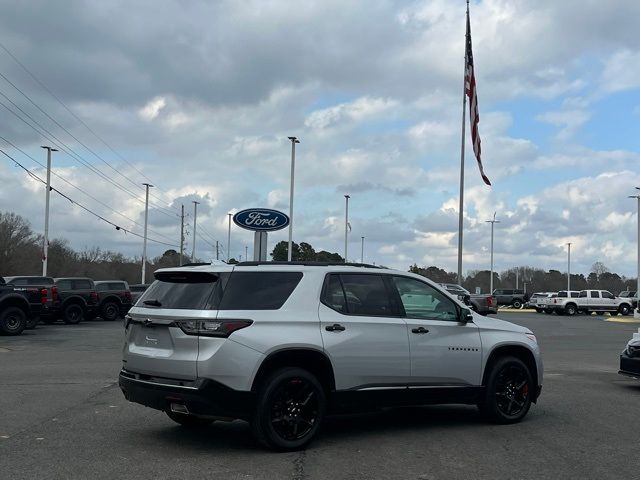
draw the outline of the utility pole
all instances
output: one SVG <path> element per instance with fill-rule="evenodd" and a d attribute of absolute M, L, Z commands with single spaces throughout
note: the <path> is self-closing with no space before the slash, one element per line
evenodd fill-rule
<path fill-rule="evenodd" d="M 216 260 L 219 260 L 219 243 L 217 239 L 216 242 Z"/>
<path fill-rule="evenodd" d="M 249 246 L 245 245 L 245 261 L 248 261 L 248 247 Z"/>
<path fill-rule="evenodd" d="M 147 248 L 147 241 L 148 219 L 149 193 L 149 188 L 154 186 L 148 183 L 142 184 L 146 187 L 145 204 L 144 230 L 143 250 L 142 267 L 141 283 L 145 285 L 146 275 L 146 270 Z"/>
<path fill-rule="evenodd" d="M 290 206 L 289 211 L 288 252 L 287 256 L 288 262 L 292 262 L 292 239 L 293 217 L 293 209 L 294 187 L 295 161 L 295 147 L 296 143 L 300 143 L 298 139 L 294 136 L 288 138 L 291 142 L 292 149 L 291 150 L 291 164 L 290 187 Z"/>
<path fill-rule="evenodd" d="M 231 232 L 231 226 L 232 214 L 228 212 L 228 234 L 227 253 L 227 262 L 229 262 L 230 258 L 231 244 L 230 246 Z"/>
<path fill-rule="evenodd" d="M 567 280 L 567 292 L 569 292 L 571 288 L 570 277 L 571 273 L 571 247 L 572 243 L 568 242 L 567 244 L 568 248 L 568 259 Z"/>
<path fill-rule="evenodd" d="M 184 243 L 184 205 L 181 205 L 181 227 L 180 246 L 180 250 L 179 263 L 180 267 L 183 263 Z"/>
<path fill-rule="evenodd" d="M 516 267 L 515 272 L 516 278 L 516 282 L 515 289 L 517 290 L 519 287 L 519 269 L 520 268 Z"/>
<path fill-rule="evenodd" d="M 50 184 L 51 170 L 51 151 L 57 152 L 57 149 L 47 146 L 43 146 L 40 148 L 47 149 L 47 166 L 46 185 L 45 208 L 45 225 L 44 230 L 43 251 L 42 260 L 43 264 L 42 269 L 42 276 L 47 276 L 48 262 L 49 234 L 48 235 L 49 227 L 50 194 L 51 188 Z"/>
<path fill-rule="evenodd" d="M 491 223 L 491 247 L 490 260 L 491 264 L 490 281 L 490 289 L 489 294 L 492 294 L 493 290 L 493 281 L 494 259 L 493 253 L 494 247 L 494 227 L 495 223 L 500 223 L 500 221 L 496 220 L 496 212 L 494 212 L 493 219 L 485 222 L 487 223 Z"/>
<path fill-rule="evenodd" d="M 348 215 L 349 202 L 350 196 L 348 195 L 344 195 L 346 204 L 345 215 L 345 231 L 344 252 L 344 259 L 345 263 L 347 263 L 348 245 L 348 226 L 349 228 Z"/>
<path fill-rule="evenodd" d="M 363 265 L 364 261 L 364 243 L 365 237 L 363 236 L 361 236 L 361 262 Z"/>
<path fill-rule="evenodd" d="M 197 205 L 201 203 L 197 201 L 191 201 L 194 205 L 194 215 L 193 228 L 192 249 L 192 262 L 195 262 L 196 248 L 196 238 L 197 216 Z"/>
<path fill-rule="evenodd" d="M 638 228 L 637 237 L 637 275 L 636 298 L 640 298 L 640 193 L 628 197 L 631 198 L 636 198 L 638 203 L 637 212 L 637 230 Z M 636 318 L 640 318 L 640 301 L 639 299 L 634 316 Z M 640 190 L 640 187 L 634 187 L 638 190 Z"/>

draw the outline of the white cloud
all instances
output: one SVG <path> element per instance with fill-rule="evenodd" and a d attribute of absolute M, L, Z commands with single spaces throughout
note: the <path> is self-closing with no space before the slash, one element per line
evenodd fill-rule
<path fill-rule="evenodd" d="M 141 118 L 147 121 L 151 121 L 158 117 L 160 112 L 166 105 L 166 99 L 163 97 L 158 97 L 149 101 L 143 108 L 139 110 L 139 114 Z"/>
<path fill-rule="evenodd" d="M 354 122 L 358 122 L 377 117 L 386 112 L 394 108 L 397 104 L 395 100 L 387 98 L 380 98 L 362 97 L 348 103 L 342 103 L 338 105 L 312 112 L 305 120 L 305 126 L 315 129 L 322 129 L 327 128 L 346 120 Z"/>

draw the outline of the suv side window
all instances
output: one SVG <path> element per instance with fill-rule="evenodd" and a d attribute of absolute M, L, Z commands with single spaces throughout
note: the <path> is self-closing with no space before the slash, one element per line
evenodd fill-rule
<path fill-rule="evenodd" d="M 600 292 L 596 291 L 592 291 L 590 295 L 591 298 L 600 298 Z"/>
<path fill-rule="evenodd" d="M 100 283 L 96 284 L 96 290 L 99 292 L 104 292 L 108 290 L 108 284 L 103 283 Z"/>
<path fill-rule="evenodd" d="M 347 310 L 349 314 L 358 315 L 390 317 L 396 315 L 390 300 L 390 296 L 382 276 L 375 274 L 342 274 L 340 277 L 343 287 L 347 304 Z"/>
<path fill-rule="evenodd" d="M 230 276 L 221 298 L 219 310 L 276 310 L 281 308 L 295 289 L 302 278 L 302 272 L 233 272 Z"/>
<path fill-rule="evenodd" d="M 571 298 L 575 298 L 579 297 L 579 292 L 571 292 L 570 294 Z"/>
<path fill-rule="evenodd" d="M 404 308 L 406 317 L 410 318 L 452 321 L 458 321 L 458 315 L 456 306 L 453 301 L 442 293 L 431 286 L 415 279 L 406 277 L 393 276 L 393 282 L 397 290 Z"/>
<path fill-rule="evenodd" d="M 587 296 L 587 292 L 585 291 L 580 291 L 579 294 L 579 298 L 586 298 Z"/>
<path fill-rule="evenodd" d="M 603 291 L 602 294 L 602 298 L 613 299 L 615 298 L 612 293 L 611 293 L 607 291 Z"/>
<path fill-rule="evenodd" d="M 90 290 L 92 289 L 91 282 L 88 280 L 84 280 L 80 279 L 78 280 L 74 280 L 74 286 L 76 290 Z"/>
<path fill-rule="evenodd" d="M 345 294 L 338 274 L 330 274 L 328 278 L 325 288 L 323 292 L 321 302 L 330 308 L 344 314 L 348 313 Z"/>

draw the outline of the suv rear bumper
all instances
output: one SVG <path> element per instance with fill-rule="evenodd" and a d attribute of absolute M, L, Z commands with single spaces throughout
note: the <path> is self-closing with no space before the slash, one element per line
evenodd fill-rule
<path fill-rule="evenodd" d="M 173 379 L 154 377 L 139 374 L 122 369 L 119 375 L 119 385 L 126 399 L 139 404 L 162 411 L 169 411 L 172 403 L 185 405 L 190 413 L 197 415 L 226 417 L 247 419 L 251 413 L 254 400 L 253 392 L 243 392 L 234 390 L 212 380 L 206 379 L 200 379 L 192 382 Z"/>

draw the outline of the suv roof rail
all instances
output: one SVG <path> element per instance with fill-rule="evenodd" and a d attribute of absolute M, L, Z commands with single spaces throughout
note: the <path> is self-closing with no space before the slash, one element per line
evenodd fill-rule
<path fill-rule="evenodd" d="M 343 266 L 367 268 L 373 268 L 378 269 L 385 268 L 378 265 L 366 264 L 367 263 L 337 262 L 325 262 L 303 261 L 294 261 L 290 262 L 286 261 L 246 261 L 237 263 L 236 266 L 250 266 L 273 265 L 286 265 L 309 266 Z"/>

